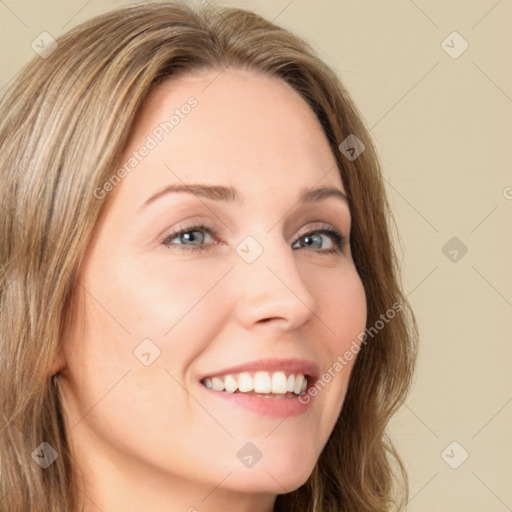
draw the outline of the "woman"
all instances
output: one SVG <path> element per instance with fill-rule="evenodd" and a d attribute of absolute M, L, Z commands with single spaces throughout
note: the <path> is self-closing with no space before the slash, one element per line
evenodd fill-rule
<path fill-rule="evenodd" d="M 162 3 L 128 7 L 99 16 L 65 34 L 43 57 L 30 62 L 1 102 L 1 280 L 0 320 L 2 356 L 1 510 L 10 511 L 177 510 L 202 511 L 381 511 L 400 508 L 406 500 L 406 477 L 401 498 L 395 497 L 394 470 L 404 470 L 385 432 L 388 420 L 403 400 L 410 384 L 416 348 L 416 323 L 401 289 L 389 228 L 390 216 L 375 151 L 360 115 L 340 81 L 304 41 L 248 11 L 230 8 L 204 8 L 198 12 L 182 4 Z"/>

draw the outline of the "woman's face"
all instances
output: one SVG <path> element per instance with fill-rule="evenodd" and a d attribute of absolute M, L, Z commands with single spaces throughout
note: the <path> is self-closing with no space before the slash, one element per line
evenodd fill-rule
<path fill-rule="evenodd" d="M 188 493 L 183 505 L 207 504 L 226 491 L 268 496 L 293 491 L 307 480 L 339 416 L 354 359 L 340 369 L 336 362 L 354 343 L 366 324 L 366 298 L 348 246 L 351 219 L 337 165 L 317 118 L 300 96 L 283 81 L 237 70 L 190 75 L 161 83 L 149 97 L 137 119 L 121 163 L 111 174 L 116 177 L 94 194 L 107 204 L 81 266 L 78 304 L 73 332 L 67 337 L 61 359 L 63 409 L 73 451 L 91 486 L 101 487 L 100 475 L 124 484 L 149 481 L 154 491 L 160 482 L 175 492 Z M 208 389 L 200 380 L 228 373 L 230 368 L 256 362 L 244 372 L 253 377 L 258 369 L 257 389 L 263 391 L 268 377 L 291 384 L 290 373 L 315 376 L 331 372 L 309 401 L 275 395 L 265 397 Z M 218 190 L 173 191 L 168 187 L 188 184 L 236 189 L 236 198 Z M 319 188 L 333 188 L 341 194 L 312 193 Z M 327 230 L 338 231 L 346 241 L 339 249 L 336 235 Z M 129 495 L 132 488 L 126 485 L 117 497 Z M 308 191 L 309 201 L 300 199 Z"/>

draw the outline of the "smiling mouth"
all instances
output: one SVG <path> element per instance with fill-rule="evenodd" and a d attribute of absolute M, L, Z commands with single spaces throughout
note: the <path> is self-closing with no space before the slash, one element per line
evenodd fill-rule
<path fill-rule="evenodd" d="M 292 373 L 281 371 L 272 372 L 260 371 L 255 372 L 243 372 L 236 374 L 227 374 L 222 376 L 210 377 L 206 377 L 199 382 L 207 388 L 213 391 L 237 394 L 242 394 L 264 398 L 296 398 L 305 392 L 309 384 L 312 380 L 310 376 L 299 373 Z"/>

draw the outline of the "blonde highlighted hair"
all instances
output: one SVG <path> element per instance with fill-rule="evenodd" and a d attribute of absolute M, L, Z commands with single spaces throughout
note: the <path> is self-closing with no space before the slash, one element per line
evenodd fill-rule
<path fill-rule="evenodd" d="M 273 511 L 328 512 L 381 512 L 402 507 L 407 497 L 407 479 L 403 466 L 386 433 L 387 422 L 402 402 L 410 385 L 417 348 L 417 325 L 401 286 L 397 258 L 392 242 L 393 221 L 386 198 L 377 154 L 359 112 L 339 79 L 303 40 L 249 11 L 219 6 L 194 9 L 182 3 L 165 2 L 136 5 L 109 12 L 82 24 L 60 38 L 54 51 L 29 63 L 6 92 L 0 104 L 0 395 L 1 406 L 0 465 L 0 508 L 1 512 L 78 511 L 80 500 L 59 404 L 57 383 L 49 371 L 72 318 L 72 301 L 79 265 L 105 201 L 98 200 L 93 193 L 109 179 L 118 164 L 136 114 L 156 83 L 192 71 L 246 69 L 283 79 L 301 95 L 317 116 L 335 157 L 350 206 L 352 220 L 351 247 L 353 258 L 367 294 L 368 328 L 397 303 L 402 306 L 399 313 L 365 344 L 357 357 L 343 409 L 308 481 L 295 491 L 277 497 Z M 45 440 L 59 453 L 57 460 L 45 470 L 33 461 L 31 453 Z M 346 158 L 337 147 L 352 133 L 367 147 L 356 159 Z M 402 497 L 397 496 L 395 481 L 402 481 Z"/>

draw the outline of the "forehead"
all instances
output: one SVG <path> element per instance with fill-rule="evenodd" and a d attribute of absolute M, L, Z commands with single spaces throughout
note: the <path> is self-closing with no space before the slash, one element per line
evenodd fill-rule
<path fill-rule="evenodd" d="M 124 165 L 134 158 L 134 153 L 146 146 L 151 147 L 123 180 L 120 186 L 130 195 L 149 195 L 156 189 L 167 184 L 197 181 L 236 187 L 249 199 L 273 192 L 282 196 L 307 186 L 330 185 L 343 189 L 333 154 L 318 119 L 302 97 L 290 86 L 279 78 L 263 76 L 250 71 L 226 70 L 191 74 L 169 79 L 156 86 L 145 102 L 133 125 L 131 135 L 120 165 Z"/>

